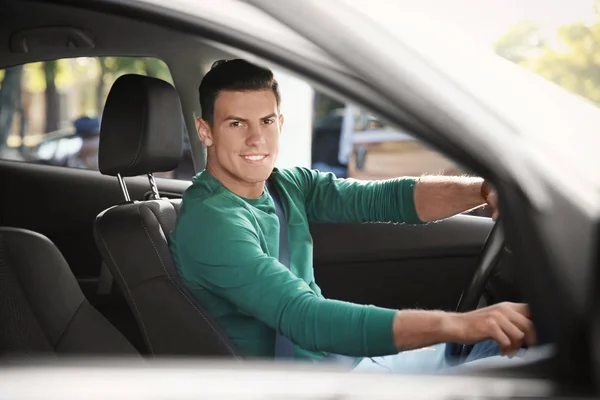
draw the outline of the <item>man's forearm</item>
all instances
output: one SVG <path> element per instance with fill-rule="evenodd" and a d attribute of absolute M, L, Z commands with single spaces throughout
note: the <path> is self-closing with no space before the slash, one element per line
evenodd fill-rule
<path fill-rule="evenodd" d="M 481 205 L 485 202 L 481 194 L 483 181 L 481 178 L 440 176 L 424 176 L 419 179 L 414 190 L 414 198 L 416 210 L 420 219 L 425 222 L 434 221 L 446 218 L 474 208 Z"/>

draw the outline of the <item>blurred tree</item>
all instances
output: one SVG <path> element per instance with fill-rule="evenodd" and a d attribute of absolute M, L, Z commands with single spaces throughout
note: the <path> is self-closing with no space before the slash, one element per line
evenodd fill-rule
<path fill-rule="evenodd" d="M 154 58 L 145 58 L 141 60 L 143 65 L 143 69 L 145 73 L 145 75 L 161 79 L 173 84 L 172 78 L 168 67 L 162 60 Z"/>
<path fill-rule="evenodd" d="M 596 103 L 600 103 L 600 20 L 590 25 L 580 22 L 562 26 L 557 30 L 555 40 L 548 39 L 542 40 L 538 27 L 527 21 L 514 25 L 495 44 L 496 53 L 529 69 L 551 81 L 574 93 L 578 94 Z"/>
<path fill-rule="evenodd" d="M 106 97 L 105 92 L 105 83 L 104 83 L 106 72 L 107 74 L 108 69 L 105 62 L 106 58 L 98 58 L 99 71 L 97 80 L 96 91 L 96 108 L 97 116 L 101 116 L 104 106 L 104 102 Z"/>
<path fill-rule="evenodd" d="M 540 49 L 544 44 L 540 34 L 539 27 L 535 22 L 525 20 L 511 26 L 507 32 L 494 43 L 495 50 L 497 54 L 511 61 L 519 64 L 537 56 Z"/>
<path fill-rule="evenodd" d="M 588 26 L 583 23 L 576 23 L 559 28 L 558 34 L 559 42 L 552 46 L 546 45 L 542 48 L 542 52 L 538 58 L 523 62 L 523 65 L 572 92 L 580 95 L 596 103 L 600 103 L 600 23 Z"/>
<path fill-rule="evenodd" d="M 44 62 L 43 67 L 46 85 L 45 95 L 46 105 L 45 103 L 46 114 L 45 133 L 57 130 L 59 128 L 60 116 L 60 100 L 58 91 L 56 85 L 56 78 L 58 67 L 58 61 L 54 60 L 55 61 L 48 61 Z"/>
<path fill-rule="evenodd" d="M 0 88 L 0 148 L 4 147 L 11 128 L 13 123 L 15 112 L 21 110 L 21 82 L 23 67 L 21 66 L 15 66 L 4 70 L 4 77 L 2 80 Z"/>
<path fill-rule="evenodd" d="M 66 59 L 31 63 L 21 66 L 0 70 L 0 148 L 4 145 L 16 118 L 20 116 L 18 130 L 18 134 L 23 137 L 27 121 L 28 109 L 22 111 L 22 91 L 33 94 L 41 93 L 45 100 L 45 115 L 42 121 L 45 126 L 33 128 L 47 133 L 59 129 L 61 125 L 60 93 L 63 89 L 68 93 L 75 86 L 79 92 L 80 104 L 76 113 L 101 115 L 108 90 L 115 80 L 123 74 L 132 73 L 151 76 L 173 83 L 168 67 L 163 61 L 155 58 L 125 57 L 103 57 L 84 59 Z M 95 82 L 95 86 L 90 84 L 86 82 Z"/>

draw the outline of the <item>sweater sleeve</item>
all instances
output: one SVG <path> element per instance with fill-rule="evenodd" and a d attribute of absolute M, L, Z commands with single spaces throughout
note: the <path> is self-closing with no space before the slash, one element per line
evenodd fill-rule
<path fill-rule="evenodd" d="M 346 223 L 355 222 L 388 222 L 418 224 L 422 223 L 417 214 L 414 199 L 414 188 L 417 182 L 415 178 L 406 177 L 374 181 L 363 181 L 352 179 L 337 179 L 333 173 L 322 173 L 318 171 L 304 168 L 297 168 L 287 171 L 305 196 L 305 207 L 310 222 Z"/>
<path fill-rule="evenodd" d="M 355 356 L 376 356 L 396 353 L 392 330 L 395 310 L 319 298 L 302 279 L 298 278 L 274 258 L 267 255 L 260 245 L 259 237 L 249 218 L 242 215 L 236 215 L 202 206 L 202 210 L 187 216 L 187 234 L 181 236 L 180 254 L 186 258 L 186 271 L 182 271 L 187 279 L 204 287 L 232 303 L 241 311 L 261 321 L 285 336 L 303 349 Z M 211 226 L 210 230 L 196 227 Z"/>

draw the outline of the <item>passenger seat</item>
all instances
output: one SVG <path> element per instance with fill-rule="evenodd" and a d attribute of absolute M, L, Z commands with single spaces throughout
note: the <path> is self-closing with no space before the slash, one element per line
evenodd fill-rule
<path fill-rule="evenodd" d="M 86 299 L 66 261 L 56 246 L 45 236 L 25 229 L 5 227 L 0 227 L 0 351 L 2 355 L 29 356 L 49 354 L 62 355 L 127 355 L 138 354 L 134 347 Z"/>

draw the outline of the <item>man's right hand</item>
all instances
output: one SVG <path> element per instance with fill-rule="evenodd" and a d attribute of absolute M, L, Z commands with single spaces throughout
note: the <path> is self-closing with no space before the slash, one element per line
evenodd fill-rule
<path fill-rule="evenodd" d="M 521 348 L 522 344 L 533 345 L 535 341 L 535 331 L 532 323 L 529 318 L 529 309 L 527 305 L 515 303 L 501 303 L 470 312 L 464 313 L 456 313 L 436 311 L 423 311 L 413 310 L 399 311 L 396 315 L 393 326 L 393 332 L 396 348 L 400 351 L 420 348 L 440 343 L 449 342 L 465 344 L 472 344 L 491 339 L 497 342 L 503 355 L 512 355 Z"/>
<path fill-rule="evenodd" d="M 448 329 L 455 332 L 455 339 L 449 341 L 465 344 L 471 344 L 490 339 L 495 340 L 498 344 L 502 354 L 511 356 L 519 350 L 524 343 L 530 346 L 534 345 L 536 340 L 535 330 L 533 324 L 529 318 L 530 314 L 528 306 L 524 304 L 504 302 L 470 312 L 460 314 L 456 313 L 449 316 L 451 325 Z"/>

